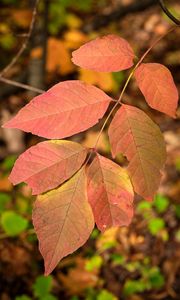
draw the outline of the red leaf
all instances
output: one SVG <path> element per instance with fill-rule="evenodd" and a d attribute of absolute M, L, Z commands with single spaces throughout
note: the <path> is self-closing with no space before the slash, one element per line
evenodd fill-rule
<path fill-rule="evenodd" d="M 77 80 L 69 81 L 59 83 L 43 94 L 36 97 L 28 104 L 23 108 L 20 111 L 15 117 L 4 125 L 5 128 L 17 128 L 43 137 L 52 139 L 68 137 L 85 130 L 96 124 L 100 118 L 102 118 L 111 100 L 112 99 L 99 89 L 93 86 Z"/>
<path fill-rule="evenodd" d="M 154 63 L 146 63 L 139 66 L 135 72 L 135 77 L 138 85 L 146 100 L 151 107 L 173 117 L 174 117 L 176 112 L 178 101 L 178 92 L 174 82 L 170 71 L 164 66 L 160 64 Z"/>
<path fill-rule="evenodd" d="M 84 168 L 83 168 L 68 181 L 60 187 L 45 194 L 38 196 L 35 205 L 33 213 L 33 222 L 39 241 L 39 248 L 45 262 L 45 275 L 51 273 L 61 259 L 76 250 L 86 242 L 94 226 L 94 220 L 91 208 L 87 200 L 86 187 L 86 178 Z"/>
<path fill-rule="evenodd" d="M 88 170 L 88 195 L 89 201 L 92 207 L 96 223 L 99 229 L 102 231 L 113 226 L 118 226 L 129 225 L 133 216 L 133 197 L 134 195 L 132 185 L 126 170 L 122 168 L 110 160 L 97 154 L 96 158 L 93 161 Z"/>
<path fill-rule="evenodd" d="M 163 136 L 159 128 L 144 112 L 137 108 L 123 104 L 122 107 L 118 110 L 109 127 L 109 135 L 113 156 L 116 156 L 120 151 L 126 156 L 129 161 L 128 171 L 135 190 L 138 194 L 147 199 L 152 199 L 159 185 L 161 176 L 160 171 L 164 164 L 166 159 L 166 151 Z"/>
<path fill-rule="evenodd" d="M 133 66 L 134 53 L 131 47 L 127 41 L 120 37 L 115 35 L 108 35 L 96 39 L 89 42 L 80 47 L 80 48 L 72 53 L 73 58 L 72 59 L 73 63 L 83 68 L 97 71 L 102 72 L 115 72 L 127 69 Z"/>
<path fill-rule="evenodd" d="M 68 141 L 63 141 L 54 140 L 50 141 L 46 141 L 38 144 L 30 148 L 26 151 L 18 158 L 10 175 L 9 179 L 13 184 L 17 184 L 24 181 L 29 184 L 32 189 L 33 194 L 39 194 L 47 191 L 58 186 L 71 177 L 82 165 L 86 157 L 87 153 L 86 149 L 79 144 L 74 142 Z"/>

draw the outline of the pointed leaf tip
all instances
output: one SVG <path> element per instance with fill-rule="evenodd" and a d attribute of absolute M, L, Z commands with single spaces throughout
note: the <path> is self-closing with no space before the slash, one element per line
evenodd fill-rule
<path fill-rule="evenodd" d="M 80 48 L 72 53 L 72 59 L 73 63 L 83 68 L 93 70 L 100 72 L 116 72 L 130 68 L 133 64 L 133 60 L 135 56 L 133 51 L 131 47 L 128 42 L 124 39 L 112 34 L 105 36 L 96 38 L 96 39 L 89 42 L 80 47 Z"/>
<path fill-rule="evenodd" d="M 49 275 L 57 265 L 62 258 L 74 252 L 86 242 L 92 232 L 94 225 L 94 217 L 89 203 L 87 198 L 86 187 L 86 177 L 84 168 L 83 168 L 69 180 L 60 187 L 45 194 L 38 196 L 33 209 L 33 224 L 39 240 L 39 248 L 45 262 L 45 276 Z"/>

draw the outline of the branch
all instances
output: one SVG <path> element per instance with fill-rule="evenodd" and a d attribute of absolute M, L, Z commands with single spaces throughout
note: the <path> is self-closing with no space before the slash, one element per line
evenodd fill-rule
<path fill-rule="evenodd" d="M 39 2 L 39 0 L 36 0 L 35 5 L 33 11 L 33 13 L 31 22 L 28 33 L 27 32 L 26 38 L 24 42 L 16 55 L 6 67 L 0 72 L 0 76 L 2 76 L 6 74 L 9 70 L 11 68 L 12 68 L 19 58 L 23 53 L 27 47 L 29 41 L 32 33 L 33 31 L 34 26 L 36 18 L 37 13 L 37 9 Z"/>
<path fill-rule="evenodd" d="M 99 15 L 94 18 L 92 22 L 92 23 L 87 24 L 83 27 L 83 31 L 86 32 L 93 31 L 91 30 L 96 30 L 102 27 L 107 26 L 110 22 L 115 21 L 119 19 L 124 17 L 130 13 L 133 13 L 143 11 L 153 5 L 157 5 L 157 0 L 137 0 L 131 4 L 124 6 L 121 5 L 121 6 L 107 15 Z"/>
<path fill-rule="evenodd" d="M 173 15 L 171 13 L 166 6 L 164 2 L 164 0 L 158 0 L 161 7 L 164 12 L 169 18 L 171 20 L 177 25 L 180 26 L 180 20 L 179 20 Z"/>
<path fill-rule="evenodd" d="M 22 88 L 27 90 L 32 91 L 36 93 L 41 94 L 45 92 L 45 91 L 31 86 L 26 84 L 21 83 L 16 81 L 4 78 L 1 75 L 0 77 L 0 81 L 10 85 Z"/>

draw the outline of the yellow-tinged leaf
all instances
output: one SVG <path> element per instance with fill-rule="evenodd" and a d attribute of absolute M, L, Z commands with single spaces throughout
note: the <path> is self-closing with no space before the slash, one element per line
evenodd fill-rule
<path fill-rule="evenodd" d="M 54 38 L 49 38 L 48 41 L 47 61 L 47 68 L 48 72 L 53 72 L 57 71 L 59 73 L 63 75 L 65 75 L 73 71 L 74 69 L 74 67 L 72 63 L 70 58 L 70 54 L 64 42 L 58 39 Z"/>
<path fill-rule="evenodd" d="M 97 72 L 92 70 L 80 69 L 79 72 L 79 79 L 86 82 L 90 84 L 96 85 L 105 91 L 108 92 L 112 91 L 114 87 L 114 81 L 111 73 Z"/>
<path fill-rule="evenodd" d="M 88 37 L 85 34 L 78 30 L 73 29 L 69 31 L 67 31 L 64 35 L 64 42 L 67 48 L 70 49 L 75 49 L 79 47 L 84 43 L 88 41 Z"/>
<path fill-rule="evenodd" d="M 82 143 L 84 146 L 88 148 L 92 148 L 94 146 L 95 142 L 97 139 L 99 135 L 99 132 L 97 131 L 88 131 L 85 137 L 85 139 Z M 105 153 L 109 153 L 110 151 L 110 147 L 107 135 L 105 132 L 102 132 L 97 146 L 97 150 L 101 151 Z"/>
<path fill-rule="evenodd" d="M 94 217 L 89 203 L 87 198 L 86 187 L 86 177 L 84 168 L 83 168 L 68 181 L 58 188 L 40 196 L 39 195 L 35 203 L 33 214 L 33 222 L 39 241 L 39 248 L 45 262 L 45 274 L 48 275 L 56 266 L 61 259 L 76 250 L 86 242 L 90 235 L 94 226 Z"/>
<path fill-rule="evenodd" d="M 166 151 L 164 139 L 159 127 L 141 110 L 135 107 L 127 105 L 122 105 L 115 115 L 112 121 L 108 132 L 112 149 L 112 153 L 114 157 L 121 152 L 126 156 L 129 162 L 128 169 L 129 174 L 135 190 L 138 194 L 147 199 L 151 200 L 158 189 L 161 177 L 161 169 L 163 168 L 166 158 Z"/>
<path fill-rule="evenodd" d="M 104 231 L 110 227 L 125 226 L 129 225 L 133 216 L 133 202 L 134 194 L 132 185 L 126 170 L 110 160 L 98 154 L 97 154 L 95 158 L 87 170 L 88 182 L 88 198 L 93 210 L 95 221 L 99 230 Z"/>

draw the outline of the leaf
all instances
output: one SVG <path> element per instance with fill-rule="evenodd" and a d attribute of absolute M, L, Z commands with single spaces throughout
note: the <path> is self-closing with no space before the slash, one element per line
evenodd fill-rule
<path fill-rule="evenodd" d="M 117 297 L 114 296 L 116 295 L 114 295 L 108 291 L 106 290 L 101 290 L 98 296 L 97 295 L 97 300 L 117 300 Z"/>
<path fill-rule="evenodd" d="M 148 228 L 151 234 L 156 236 L 165 226 L 165 223 L 163 219 L 161 218 L 160 218 L 156 217 L 158 218 L 153 218 L 149 220 L 148 224 Z"/>
<path fill-rule="evenodd" d="M 3 126 L 5 128 L 16 128 L 47 138 L 58 139 L 70 136 L 85 130 L 95 125 L 104 114 L 111 100 L 104 92 L 97 88 L 75 79 L 74 81 L 67 81 L 57 84 L 43 94 L 36 97 L 28 104 L 23 108 L 20 111 L 15 117 Z"/>
<path fill-rule="evenodd" d="M 88 202 L 86 192 L 86 177 L 84 168 L 77 172 L 72 178 L 57 189 L 51 191 L 43 195 L 38 196 L 35 205 L 33 213 L 33 222 L 39 241 L 40 247 L 40 251 L 45 261 L 45 275 L 48 275 L 56 266 L 61 259 L 76 250 L 86 242 L 92 232 L 94 225 L 94 220 L 91 208 Z"/>
<path fill-rule="evenodd" d="M 114 82 L 113 77 L 111 73 L 100 72 L 96 72 L 92 70 L 80 69 L 78 78 L 81 80 L 86 82 L 90 84 L 96 85 L 100 88 L 104 90 L 106 92 L 110 92 L 113 90 L 114 86 Z"/>
<path fill-rule="evenodd" d="M 82 46 L 77 50 L 72 53 L 72 59 L 73 63 L 83 68 L 97 71 L 102 72 L 115 72 L 123 70 L 130 68 L 133 64 L 134 54 L 132 49 L 128 42 L 122 38 L 118 36 L 114 35 L 108 35 L 106 36 L 100 37 L 87 43 Z"/>
<path fill-rule="evenodd" d="M 26 151 L 18 158 L 10 175 L 9 179 L 14 185 L 24 181 L 29 185 L 32 189 L 33 194 L 39 194 L 45 192 L 58 186 L 71 177 L 82 165 L 85 159 L 87 154 L 87 150 L 79 144 L 74 142 L 64 140 L 53 140 L 51 141 L 46 141 L 33 146 Z"/>
<path fill-rule="evenodd" d="M 2 213 L 1 220 L 1 225 L 5 232 L 10 236 L 15 236 L 19 234 L 24 231 L 27 227 L 28 225 L 28 221 L 20 215 L 16 213 L 13 211 L 6 211 Z"/>
<path fill-rule="evenodd" d="M 49 294 L 52 288 L 52 276 L 45 277 L 43 276 L 38 276 L 36 279 L 36 280 L 33 286 L 34 294 L 37 298 L 42 298 Z"/>
<path fill-rule="evenodd" d="M 89 201 L 92 207 L 96 223 L 99 230 L 103 231 L 108 228 L 117 226 L 128 225 L 131 221 L 133 214 L 133 209 L 132 205 L 133 201 L 133 189 L 129 178 L 126 170 L 121 167 L 110 160 L 98 154 L 97 154 L 95 158 L 89 168 L 87 172 L 88 176 L 88 195 Z"/>
<path fill-rule="evenodd" d="M 59 74 L 66 75 L 74 71 L 74 67 L 71 61 L 70 53 L 69 52 L 66 46 L 64 41 L 54 38 L 53 39 L 52 37 L 48 39 L 47 59 L 47 68 L 48 72 L 53 72 L 57 71 Z"/>
<path fill-rule="evenodd" d="M 129 160 L 128 171 L 135 190 L 138 194 L 147 199 L 152 199 L 159 185 L 161 176 L 160 171 L 164 164 L 166 159 L 166 151 L 163 136 L 159 128 L 144 112 L 137 108 L 127 105 L 123 105 L 117 112 L 113 119 L 109 128 L 109 136 L 112 149 L 112 153 L 114 157 L 121 151 L 127 158 Z"/>
<path fill-rule="evenodd" d="M 175 117 L 178 101 L 178 92 L 174 82 L 170 71 L 164 66 L 160 64 L 154 63 L 146 63 L 139 66 L 135 72 L 135 76 L 137 83 L 147 102 L 151 107 L 164 113 L 172 117 Z"/>

